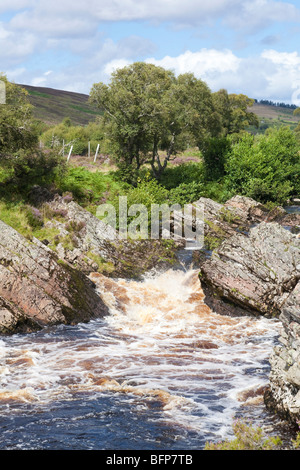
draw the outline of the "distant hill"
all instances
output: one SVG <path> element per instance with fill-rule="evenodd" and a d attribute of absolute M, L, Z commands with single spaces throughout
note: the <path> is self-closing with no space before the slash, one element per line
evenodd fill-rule
<path fill-rule="evenodd" d="M 283 125 L 286 125 L 293 129 L 297 126 L 300 120 L 300 116 L 294 116 L 293 114 L 294 110 L 290 108 L 286 107 L 267 104 L 256 103 L 248 110 L 254 112 L 258 116 L 260 123 L 260 132 L 264 132 L 268 127 L 279 127 Z"/>
<path fill-rule="evenodd" d="M 38 87 L 20 84 L 20 86 L 28 91 L 31 104 L 35 106 L 34 113 L 36 118 L 50 125 L 53 125 L 61 122 L 64 118 L 69 117 L 74 125 L 86 125 L 91 121 L 95 120 L 96 116 L 103 114 L 99 110 L 88 103 L 89 96 L 84 94 L 60 90 L 50 88 Z"/>
<path fill-rule="evenodd" d="M 73 124 L 78 125 L 86 125 L 91 121 L 95 120 L 96 116 L 103 113 L 88 103 L 88 95 L 79 93 L 41 87 L 37 87 L 26 85 L 20 85 L 28 91 L 30 102 L 35 106 L 34 113 L 36 118 L 51 125 L 59 123 L 66 117 L 70 118 Z M 267 127 L 278 127 L 282 125 L 289 125 L 292 129 L 295 128 L 300 120 L 300 116 L 293 116 L 293 109 L 287 107 L 268 104 L 263 104 L 256 102 L 249 110 L 253 112 L 259 117 L 260 123 L 260 128 L 259 132 L 263 132 Z M 252 132 L 257 132 L 257 130 L 253 129 Z"/>

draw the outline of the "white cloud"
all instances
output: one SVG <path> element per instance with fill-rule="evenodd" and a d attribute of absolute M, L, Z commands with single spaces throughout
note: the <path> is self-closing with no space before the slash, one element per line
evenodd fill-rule
<path fill-rule="evenodd" d="M 168 56 L 160 60 L 152 58 L 145 61 L 165 68 L 174 70 L 176 74 L 191 72 L 205 80 L 211 77 L 228 72 L 232 72 L 235 73 L 238 69 L 241 60 L 233 54 L 231 50 L 220 51 L 213 49 L 203 49 L 198 52 L 187 51 L 175 58 Z"/>
<path fill-rule="evenodd" d="M 263 51 L 260 55 L 246 58 L 239 57 L 229 50 L 218 51 L 214 49 L 203 49 L 197 52 L 188 51 L 176 57 L 167 56 L 159 61 L 153 58 L 145 59 L 145 62 L 154 64 L 174 71 L 176 75 L 183 73 L 190 72 L 207 83 L 213 92 L 223 88 L 227 89 L 229 93 L 243 93 L 252 98 L 280 101 L 297 104 L 300 96 L 300 54 L 296 52 L 290 53 L 279 52 L 272 49 Z M 81 59 L 71 66 L 61 68 L 58 73 L 50 70 L 40 71 L 25 70 L 24 68 L 12 69 L 7 72 L 8 78 L 21 83 L 67 90 L 89 94 L 92 84 L 102 81 L 107 83 L 113 71 L 134 62 L 134 42 L 132 48 L 128 48 L 128 43 L 122 41 L 118 43 L 108 40 L 89 57 Z"/>
<path fill-rule="evenodd" d="M 258 28 L 262 28 L 275 21 L 300 21 L 300 11 L 294 4 L 271 0 L 212 0 L 208 1 L 186 0 L 183 5 L 182 0 L 139 0 L 139 3 L 135 0 L 100 0 L 61 0 L 57 2 L 50 2 L 46 0 L 1 0 L 6 6 L 6 10 L 23 6 L 23 10 L 15 15 L 11 22 L 12 27 L 20 29 L 29 29 L 51 37 L 56 36 L 62 37 L 79 34 L 83 35 L 91 33 L 99 23 L 123 21 L 150 21 L 159 23 L 164 22 L 183 27 L 204 25 L 217 20 L 225 21 L 232 29 L 243 29 L 249 31 Z M 0 11 L 5 9 L 1 5 Z"/>
<path fill-rule="evenodd" d="M 153 42 L 142 37 L 132 35 L 117 41 L 107 38 L 104 33 L 106 22 L 130 21 L 148 21 L 154 24 L 165 22 L 174 27 L 189 27 L 191 31 L 205 31 L 205 26 L 214 26 L 213 31 L 225 24 L 233 30 L 237 31 L 242 43 L 247 34 L 263 30 L 273 22 L 300 22 L 300 10 L 292 3 L 274 0 L 215 0 L 206 1 L 187 0 L 183 3 L 179 0 L 110 0 L 61 0 L 57 3 L 46 0 L 0 0 L 0 12 L 10 12 L 6 23 L 0 23 L 0 62 L 9 77 L 17 76 L 22 82 L 87 93 L 95 82 L 108 81 L 112 71 L 137 60 L 143 60 L 174 70 L 176 74 L 191 72 L 208 83 L 211 89 L 216 90 L 225 88 L 232 92 L 247 93 L 250 97 L 276 99 L 288 102 L 297 86 L 297 77 L 299 77 L 300 57 L 297 52 L 285 53 L 270 49 L 249 58 L 241 57 L 229 49 L 208 49 L 202 48 L 198 51 L 187 50 L 176 56 L 166 56 L 158 60 L 155 56 L 155 46 Z M 32 65 L 36 60 L 31 62 L 31 70 L 24 60 L 31 57 L 41 57 L 44 61 L 39 65 Z M 265 47 L 275 47 L 276 37 L 268 35 L 264 41 Z M 49 60 L 55 58 L 53 62 L 47 62 L 42 53 L 50 51 Z M 49 73 L 49 68 L 61 71 Z"/>
<path fill-rule="evenodd" d="M 131 62 L 125 59 L 115 59 L 106 64 L 103 70 L 104 70 L 104 73 L 109 77 L 112 73 L 118 69 L 122 68 L 129 65 L 130 63 Z"/>
<path fill-rule="evenodd" d="M 9 65 L 17 62 L 32 54 L 37 44 L 37 37 L 30 32 L 25 31 L 18 34 L 14 31 L 10 31 L 3 23 L 0 23 L 0 60 L 4 63 Z"/>
<path fill-rule="evenodd" d="M 277 101 L 293 102 L 293 93 L 295 97 L 295 89 L 299 89 L 300 85 L 300 56 L 298 52 L 286 53 L 278 52 L 274 50 L 265 50 L 257 57 L 239 58 L 230 50 L 219 51 L 212 49 L 204 49 L 194 53 L 188 51 L 176 57 L 167 56 L 161 60 L 147 59 L 146 61 L 165 68 L 173 70 L 177 74 L 188 72 L 192 72 L 196 77 L 205 81 L 214 92 L 222 88 L 226 89 L 231 93 L 243 93 L 253 98 L 262 99 L 269 99 Z"/>

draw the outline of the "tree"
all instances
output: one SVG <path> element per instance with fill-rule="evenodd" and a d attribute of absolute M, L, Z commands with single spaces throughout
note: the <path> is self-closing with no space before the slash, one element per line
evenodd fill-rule
<path fill-rule="evenodd" d="M 28 92 L 19 86 L 9 82 L 5 75 L 0 74 L 0 80 L 5 83 L 6 95 L 6 104 L 0 104 L 0 157 L 7 157 L 20 149 L 30 149 L 35 147 L 37 143 L 37 135 L 35 131 L 35 127 L 32 112 L 32 107 L 28 99 Z"/>
<path fill-rule="evenodd" d="M 213 101 L 216 112 L 218 112 L 220 121 L 219 120 L 221 134 L 226 135 L 238 133 L 250 125 L 259 126 L 259 121 L 257 115 L 249 110 L 254 104 L 255 100 L 250 98 L 243 94 L 228 94 L 227 90 L 222 89 L 217 92 L 213 93 Z"/>
<path fill-rule="evenodd" d="M 295 116 L 300 114 L 300 107 L 299 107 L 295 109 L 293 113 Z"/>
<path fill-rule="evenodd" d="M 119 165 L 123 163 L 128 167 L 134 165 L 137 170 L 144 162 L 149 162 L 155 177 L 159 179 L 173 155 L 185 148 L 188 140 L 194 139 L 199 146 L 211 131 L 216 120 L 216 115 L 213 111 L 211 92 L 206 84 L 201 80 L 195 78 L 193 74 L 182 74 L 177 79 L 173 73 L 155 65 L 138 62 L 113 73 L 110 84 L 106 85 L 102 83 L 94 84 L 90 96 L 90 101 L 105 111 L 104 118 L 107 124 L 107 130 L 115 147 L 115 151 Z"/>
<path fill-rule="evenodd" d="M 110 85 L 99 83 L 93 85 L 90 95 L 90 101 L 104 110 L 104 119 L 107 125 L 107 131 L 113 144 L 118 163 L 129 165 L 135 165 L 135 169 L 139 169 L 149 151 L 153 150 L 161 136 L 160 134 L 168 112 L 165 101 L 165 94 L 172 84 L 175 78 L 173 73 L 151 64 L 138 62 L 113 72 Z"/>
<path fill-rule="evenodd" d="M 0 75 L 0 79 L 5 83 L 6 95 L 6 100 L 5 104 L 0 104 L 0 194 L 7 196 L 14 195 L 18 192 L 27 195 L 33 185 L 47 185 L 53 183 L 54 178 L 57 173 L 62 173 L 63 167 L 58 156 L 54 153 L 47 154 L 41 151 L 38 147 L 38 133 L 39 131 L 37 122 L 33 117 L 33 108 L 28 99 L 28 92 L 19 86 L 9 82 L 5 75 Z"/>

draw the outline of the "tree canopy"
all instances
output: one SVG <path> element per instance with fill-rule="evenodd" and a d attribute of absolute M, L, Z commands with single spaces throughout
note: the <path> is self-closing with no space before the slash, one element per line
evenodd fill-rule
<path fill-rule="evenodd" d="M 90 101 L 104 111 L 104 121 L 106 128 L 106 132 L 110 137 L 119 166 L 133 167 L 139 169 L 143 163 L 149 162 L 155 177 L 159 179 L 169 160 L 179 151 L 186 149 L 189 143 L 193 142 L 200 150 L 204 150 L 211 138 L 222 138 L 227 135 L 238 132 L 251 124 L 258 125 L 258 120 L 254 113 L 249 112 L 248 108 L 255 102 L 245 95 L 229 95 L 225 89 L 213 94 L 207 84 L 190 73 L 183 74 L 176 77 L 173 72 L 154 65 L 141 62 L 137 62 L 112 73 L 110 84 L 98 83 L 93 85 L 90 95 Z"/>

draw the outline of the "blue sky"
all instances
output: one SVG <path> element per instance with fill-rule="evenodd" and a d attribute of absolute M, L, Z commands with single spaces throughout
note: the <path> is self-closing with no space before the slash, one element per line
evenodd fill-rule
<path fill-rule="evenodd" d="M 101 81 L 108 83 L 113 70 L 136 61 L 150 62 L 172 70 L 177 74 L 191 72 L 206 82 L 213 92 L 225 87 L 231 93 L 244 93 L 253 98 L 300 104 L 300 0 L 203 0 L 146 0 L 59 0 L 0 0 L 0 71 L 6 74 L 9 79 L 18 83 L 69 90 L 88 94 L 93 84 Z"/>

